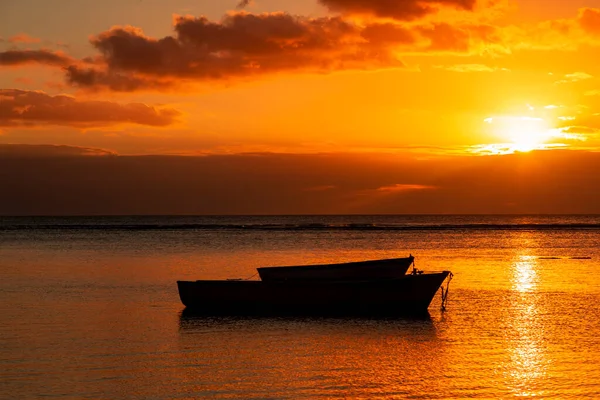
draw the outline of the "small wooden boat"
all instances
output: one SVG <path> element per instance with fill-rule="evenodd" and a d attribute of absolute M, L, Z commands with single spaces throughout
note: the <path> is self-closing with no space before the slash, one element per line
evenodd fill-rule
<path fill-rule="evenodd" d="M 409 268 L 414 262 L 414 257 L 410 254 L 409 257 L 401 258 L 386 259 L 330 264 L 293 266 L 267 267 L 257 268 L 261 280 L 265 282 L 298 281 L 328 281 L 382 279 L 392 279 L 404 276 Z"/>
<path fill-rule="evenodd" d="M 414 273 L 391 279 L 351 280 L 342 281 L 324 280 L 259 281 L 221 280 L 177 281 L 181 301 L 189 311 L 203 313 L 236 314 L 294 314 L 317 315 L 385 315 L 426 313 L 431 301 L 446 278 L 452 274 L 448 271 L 433 273 Z"/>

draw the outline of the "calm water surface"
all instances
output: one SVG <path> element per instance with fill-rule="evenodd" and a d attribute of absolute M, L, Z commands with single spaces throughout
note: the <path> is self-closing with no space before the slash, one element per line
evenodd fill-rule
<path fill-rule="evenodd" d="M 354 217 L 148 217 L 98 218 L 0 218 L 0 397 L 5 398 L 242 398 L 246 399 L 351 398 L 475 399 L 524 397 L 565 399 L 600 398 L 600 216 L 543 217 L 451 216 Z M 447 312 L 441 313 L 437 297 L 427 319 L 279 318 L 187 317 L 177 295 L 175 280 L 250 278 L 258 266 L 329 262 L 403 256 L 413 253 L 419 269 L 454 271 Z"/>

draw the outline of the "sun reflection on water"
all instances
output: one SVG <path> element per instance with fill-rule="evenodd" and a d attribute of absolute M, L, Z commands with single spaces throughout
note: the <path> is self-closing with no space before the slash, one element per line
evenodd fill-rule
<path fill-rule="evenodd" d="M 507 380 L 512 392 L 517 396 L 543 396 L 547 394 L 544 386 L 548 362 L 546 355 L 546 348 L 543 319 L 541 317 L 543 305 L 540 301 L 540 294 L 536 291 L 538 280 L 538 266 L 536 257 L 526 254 L 520 254 L 514 262 L 512 269 L 512 285 L 513 295 L 512 308 L 508 314 L 509 318 L 507 322 L 508 331 L 507 336 L 510 364 L 507 370 L 508 375 Z M 525 246 L 530 247 L 529 238 L 521 237 Z"/>
<path fill-rule="evenodd" d="M 513 268 L 513 290 L 520 292 L 529 292 L 534 291 L 537 285 L 536 258 L 533 256 L 520 256 L 518 261 L 515 262 Z"/>

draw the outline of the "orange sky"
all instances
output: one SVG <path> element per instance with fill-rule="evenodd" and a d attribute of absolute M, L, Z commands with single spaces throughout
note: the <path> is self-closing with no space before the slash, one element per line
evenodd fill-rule
<path fill-rule="evenodd" d="M 287 179 L 304 182 L 295 189 L 311 196 L 292 195 L 278 212 L 336 212 L 336 205 L 345 202 L 344 212 L 600 212 L 594 187 L 596 158 L 600 144 L 600 0 L 336 0 L 221 2 L 194 0 L 105 0 L 102 4 L 86 0 L 59 7 L 44 0 L 25 0 L 0 4 L 0 158 L 26 157 L 29 161 L 40 157 L 110 155 L 111 160 L 127 156 L 163 155 L 224 157 L 234 164 L 246 153 L 260 153 L 282 169 L 287 163 L 312 169 L 308 157 L 328 155 L 322 169 L 336 165 L 329 157 L 342 157 L 348 177 L 325 180 L 293 168 Z M 510 183 L 515 151 L 532 160 L 522 173 L 537 180 L 527 200 L 486 198 L 483 203 L 467 201 L 479 178 Z M 558 192 L 571 184 L 556 177 L 558 165 L 578 171 L 576 192 L 589 191 L 584 200 L 573 199 L 542 206 L 531 199 L 545 199 L 540 182 Z M 465 167 L 453 177 L 466 182 L 463 195 L 454 195 L 451 208 L 440 205 L 440 181 L 425 165 L 435 168 Z M 237 185 L 236 179 L 268 183 L 272 176 L 263 170 L 242 169 L 238 178 L 228 175 L 227 162 L 196 166 L 198 174 L 227 177 L 227 185 Z M 269 207 L 247 206 L 187 208 L 176 202 L 159 210 L 170 213 L 269 213 Z M 396 175 L 387 175 L 373 159 L 403 159 Z M 362 203 L 342 197 L 322 195 L 344 186 L 344 196 L 370 198 Z M 374 174 L 352 182 L 352 173 L 360 165 Z M 34 205 L 20 213 L 58 212 Z M 378 195 L 394 193 L 386 207 L 377 202 Z M 0 203 L 0 213 L 18 213 L 11 205 Z M 430 200 L 407 201 L 416 192 Z M 486 162 L 495 165 L 485 175 L 480 172 Z M 152 171 L 157 167 L 145 158 L 140 158 Z M 113 209 L 95 210 L 89 212 L 126 212 Z M 541 162 L 549 167 L 532 170 Z M 303 203 L 289 200 L 307 197 Z M 321 195 L 320 204 L 310 202 Z"/>

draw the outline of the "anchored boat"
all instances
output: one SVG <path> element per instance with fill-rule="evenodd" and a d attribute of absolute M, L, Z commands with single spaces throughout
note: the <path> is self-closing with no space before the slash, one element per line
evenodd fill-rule
<path fill-rule="evenodd" d="M 408 259 L 413 265 L 414 257 L 403 259 L 377 260 L 352 263 L 323 265 L 322 279 L 317 278 L 317 266 L 302 266 L 258 268 L 262 281 L 236 280 L 211 280 L 177 281 L 180 298 L 189 311 L 204 313 L 233 314 L 294 314 L 317 315 L 385 315 L 426 313 L 431 301 L 446 279 L 450 280 L 453 274 L 449 271 L 433 272 L 423 272 L 414 268 L 410 274 L 406 274 Z M 399 274 L 381 273 L 394 264 L 393 260 L 404 260 L 396 263 L 403 272 Z M 442 307 L 444 307 L 447 297 L 447 290 L 442 289 Z M 374 267 L 375 273 L 365 273 L 369 266 Z M 349 268 L 345 272 L 343 265 Z M 269 273 L 277 270 L 276 274 Z"/>
<path fill-rule="evenodd" d="M 265 282 L 298 281 L 334 281 L 380 279 L 389 279 L 398 278 L 404 276 L 409 268 L 414 262 L 414 257 L 410 254 L 409 257 L 402 258 L 384 259 L 342 263 L 313 265 L 269 267 L 257 268 L 261 280 Z"/>
<path fill-rule="evenodd" d="M 400 278 L 383 280 L 350 281 L 276 282 L 221 280 L 177 281 L 181 301 L 186 307 L 199 311 L 224 313 L 291 314 L 390 314 L 419 313 L 426 312 L 434 296 L 450 272 L 445 271 L 437 273 L 428 273 L 409 275 Z"/>

